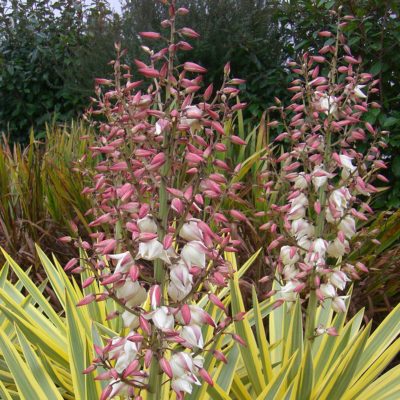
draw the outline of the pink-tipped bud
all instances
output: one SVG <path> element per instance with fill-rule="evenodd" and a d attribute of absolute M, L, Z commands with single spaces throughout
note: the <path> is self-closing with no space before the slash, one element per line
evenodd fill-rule
<path fill-rule="evenodd" d="M 148 349 L 149 350 L 146 350 L 144 358 L 144 364 L 147 369 L 150 366 L 153 355 L 153 354 L 152 350 Z"/>
<path fill-rule="evenodd" d="M 101 285 L 106 285 L 111 284 L 117 282 L 122 279 L 122 274 L 118 272 L 119 273 L 113 274 L 111 275 L 106 277 L 101 281 Z"/>
<path fill-rule="evenodd" d="M 142 316 L 144 315 L 140 315 L 139 318 L 139 324 L 144 333 L 149 336 L 151 335 L 151 328 L 150 323 Z"/>
<path fill-rule="evenodd" d="M 185 62 L 183 66 L 184 70 L 191 72 L 198 73 L 206 73 L 207 71 L 207 69 L 195 63 L 191 62 Z"/>
<path fill-rule="evenodd" d="M 168 362 L 164 357 L 160 359 L 159 362 L 160 367 L 165 374 L 170 378 L 172 379 L 173 378 L 173 374 L 171 366 L 169 362 Z"/>
<path fill-rule="evenodd" d="M 141 343 L 143 341 L 144 337 L 142 335 L 138 334 L 132 334 L 134 335 L 130 335 L 127 339 L 129 341 L 136 343 Z"/>
<path fill-rule="evenodd" d="M 190 162 L 188 163 L 196 164 L 196 165 L 205 161 L 204 158 L 194 153 L 188 152 L 187 152 L 185 156 L 186 161 Z"/>
<path fill-rule="evenodd" d="M 72 240 L 71 236 L 63 236 L 65 237 L 60 237 L 58 240 L 63 243 L 70 243 Z"/>
<path fill-rule="evenodd" d="M 229 75 L 231 70 L 231 67 L 230 62 L 227 62 L 224 67 L 224 75 Z"/>
<path fill-rule="evenodd" d="M 130 267 L 129 271 L 129 275 L 131 279 L 133 282 L 137 281 L 137 280 L 139 276 L 139 271 L 140 273 L 139 267 L 135 264 L 134 264 Z"/>
<path fill-rule="evenodd" d="M 319 33 L 318 31 L 318 36 L 328 38 L 326 37 L 330 37 L 334 35 L 331 32 L 327 31 L 320 31 Z"/>
<path fill-rule="evenodd" d="M 169 234 L 165 236 L 163 240 L 163 248 L 166 250 L 168 250 L 171 246 L 173 242 L 173 235 Z"/>
<path fill-rule="evenodd" d="M 369 271 L 367 267 L 365 266 L 366 265 L 360 262 L 357 262 L 355 266 L 356 266 L 356 268 L 363 272 L 368 273 Z"/>
<path fill-rule="evenodd" d="M 140 365 L 138 360 L 133 360 L 124 371 L 122 377 L 125 378 L 135 373 L 135 371 L 137 371 L 139 365 Z M 118 377 L 117 378 L 118 380 Z"/>
<path fill-rule="evenodd" d="M 210 301 L 215 305 L 226 313 L 227 313 L 227 310 L 225 306 L 222 302 L 215 294 L 212 293 L 208 295 Z"/>
<path fill-rule="evenodd" d="M 325 57 L 321 56 L 312 56 L 311 59 L 316 62 L 319 63 L 324 63 L 326 61 Z M 326 79 L 322 77 L 317 78 L 315 79 L 319 79 L 320 82 L 325 83 L 326 81 Z M 314 82 L 314 83 L 311 82 L 310 84 L 314 85 L 312 86 L 316 86 L 321 83 L 318 83 Z"/>
<path fill-rule="evenodd" d="M 94 294 L 90 294 L 86 296 L 81 300 L 77 303 L 77 305 L 78 307 L 90 304 L 91 303 L 96 299 L 96 296 Z"/>
<path fill-rule="evenodd" d="M 241 212 L 237 210 L 230 210 L 229 212 L 232 217 L 236 220 L 244 222 L 245 221 L 247 221 L 247 217 Z"/>
<path fill-rule="evenodd" d="M 88 374 L 92 372 L 96 369 L 96 366 L 94 365 L 90 365 L 90 366 L 82 371 L 83 374 Z"/>
<path fill-rule="evenodd" d="M 214 121 L 211 123 L 211 127 L 219 133 L 219 134 L 224 135 L 225 135 L 225 132 L 224 127 L 218 122 Z"/>
<path fill-rule="evenodd" d="M 181 308 L 181 312 L 182 318 L 185 324 L 185 325 L 189 325 L 191 320 L 191 314 L 190 307 L 186 304 L 184 304 Z"/>
<path fill-rule="evenodd" d="M 215 350 L 213 352 L 214 357 L 218 360 L 224 362 L 222 363 L 227 364 L 228 362 L 227 358 L 225 356 L 221 351 Z"/>
<path fill-rule="evenodd" d="M 109 385 L 105 387 L 102 392 L 99 400 L 105 400 L 109 399 L 109 397 L 113 389 L 114 388 L 110 385 Z"/>
<path fill-rule="evenodd" d="M 190 28 L 186 27 L 182 28 L 179 31 L 181 34 L 187 37 L 194 38 L 198 38 L 201 36 L 197 32 Z"/>
<path fill-rule="evenodd" d="M 203 378 L 203 380 L 211 386 L 215 385 L 211 377 L 207 371 L 203 368 L 202 367 L 199 371 L 199 375 Z"/>
<path fill-rule="evenodd" d="M 189 11 L 187 8 L 181 7 L 177 9 L 176 14 L 182 16 L 186 15 L 190 12 Z"/>
<path fill-rule="evenodd" d="M 352 64 L 359 64 L 360 62 L 360 61 L 351 56 L 347 55 L 349 56 L 344 56 L 344 59 L 347 63 Z"/>
<path fill-rule="evenodd" d="M 99 78 L 95 78 L 95 84 L 100 85 L 112 85 L 113 83 L 113 81 L 108 79 Z"/>
<path fill-rule="evenodd" d="M 76 258 L 72 258 L 65 266 L 64 269 L 64 271 L 68 271 L 74 268 L 77 263 L 78 263 L 78 260 Z"/>
<path fill-rule="evenodd" d="M 368 122 L 366 122 L 365 125 L 366 129 L 373 135 L 375 135 L 376 131 L 375 133 L 375 130 L 372 125 Z"/>
<path fill-rule="evenodd" d="M 326 333 L 331 336 L 337 336 L 339 335 L 336 328 L 334 327 L 330 327 L 326 329 Z"/>
<path fill-rule="evenodd" d="M 234 135 L 233 134 L 230 138 L 231 142 L 235 144 L 242 145 L 246 145 L 247 143 L 247 142 L 238 136 Z"/>
<path fill-rule="evenodd" d="M 142 38 L 153 39 L 157 39 L 161 38 L 161 34 L 157 32 L 139 32 L 139 34 Z"/>
<path fill-rule="evenodd" d="M 160 76 L 160 72 L 153 68 L 148 67 L 144 68 L 141 68 L 137 71 L 141 74 L 146 77 L 151 78 L 157 78 Z"/>
<path fill-rule="evenodd" d="M 85 288 L 91 285 L 95 279 L 95 278 L 96 277 L 92 276 L 88 278 L 82 283 L 82 287 Z"/>
<path fill-rule="evenodd" d="M 232 334 L 232 336 L 233 340 L 234 340 L 241 345 L 245 347 L 247 347 L 247 345 L 244 339 L 240 336 L 236 334 Z"/>
<path fill-rule="evenodd" d="M 182 201 L 180 199 L 176 198 L 174 198 L 171 203 L 171 208 L 176 212 L 179 214 L 182 214 L 184 210 L 184 206 Z"/>
<path fill-rule="evenodd" d="M 205 101 L 207 101 L 211 98 L 213 91 L 213 84 L 210 84 L 206 89 L 203 96 Z"/>

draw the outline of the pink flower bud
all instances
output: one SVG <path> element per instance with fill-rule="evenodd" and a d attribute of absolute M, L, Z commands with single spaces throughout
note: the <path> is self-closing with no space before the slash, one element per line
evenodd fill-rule
<path fill-rule="evenodd" d="M 139 318 L 139 324 L 144 333 L 149 336 L 151 335 L 151 327 L 149 322 L 145 319 L 143 315 L 140 315 Z"/>
<path fill-rule="evenodd" d="M 186 161 L 193 164 L 198 164 L 205 161 L 202 157 L 194 153 L 188 152 L 187 152 L 185 156 Z"/>
<path fill-rule="evenodd" d="M 177 9 L 176 14 L 182 16 L 186 15 L 190 12 L 189 11 L 187 8 L 181 7 Z"/>
<path fill-rule="evenodd" d="M 318 36 L 323 37 L 330 37 L 334 35 L 331 32 L 327 31 L 320 31 L 319 33 L 318 31 Z"/>
<path fill-rule="evenodd" d="M 241 345 L 245 347 L 247 347 L 247 345 L 243 338 L 242 338 L 238 335 L 236 334 L 232 334 L 232 336 L 233 340 L 234 340 Z"/>
<path fill-rule="evenodd" d="M 215 150 L 219 151 L 220 152 L 225 152 L 227 149 L 225 145 L 226 144 L 220 143 L 216 143 L 214 146 Z"/>
<path fill-rule="evenodd" d="M 230 138 L 231 142 L 235 144 L 242 145 L 246 145 L 247 143 L 247 142 L 238 136 L 234 135 L 233 134 Z"/>
<path fill-rule="evenodd" d="M 316 62 L 320 63 L 324 63 L 326 61 L 325 57 L 321 56 L 312 56 L 311 59 Z M 326 82 L 326 79 L 321 77 L 320 78 L 321 82 Z M 317 85 L 317 83 L 314 83 L 314 85 Z M 310 84 L 312 84 L 311 81 Z"/>
<path fill-rule="evenodd" d="M 112 85 L 113 83 L 113 81 L 111 80 L 100 78 L 95 78 L 95 83 L 98 85 Z"/>
<path fill-rule="evenodd" d="M 73 258 L 65 265 L 64 270 L 65 271 L 71 270 L 78 262 L 79 261 L 75 258 Z"/>
<path fill-rule="evenodd" d="M 207 71 L 205 68 L 195 63 L 191 62 L 185 62 L 183 66 L 184 70 L 191 72 L 198 73 L 206 73 Z"/>
<path fill-rule="evenodd" d="M 184 304 L 181 308 L 181 314 L 183 321 L 186 324 L 184 325 L 189 325 L 191 320 L 191 314 L 190 307 L 186 304 Z"/>
<path fill-rule="evenodd" d="M 60 237 L 58 240 L 63 243 L 70 243 L 72 240 L 71 236 L 63 236 L 65 237 Z"/>
<path fill-rule="evenodd" d="M 146 77 L 151 78 L 157 78 L 160 76 L 160 72 L 153 68 L 148 67 L 144 68 L 140 68 L 138 71 L 138 72 Z"/>
<path fill-rule="evenodd" d="M 360 61 L 351 56 L 344 56 L 344 59 L 347 63 L 352 64 L 359 64 L 360 62 Z"/>
<path fill-rule="evenodd" d="M 106 285 L 111 284 L 117 282 L 122 279 L 122 274 L 118 272 L 118 273 L 110 275 L 101 280 L 101 285 Z"/>
<path fill-rule="evenodd" d="M 139 32 L 139 34 L 142 38 L 153 39 L 157 39 L 161 38 L 161 34 L 157 32 Z"/>
<path fill-rule="evenodd" d="M 199 375 L 203 378 L 203 380 L 211 386 L 215 385 L 211 377 L 207 371 L 203 368 L 202 367 L 199 371 Z"/>
<path fill-rule="evenodd" d="M 194 38 L 199 38 L 200 36 L 197 32 L 190 28 L 186 27 L 179 29 L 179 31 L 180 33 L 187 37 Z"/>
<path fill-rule="evenodd" d="M 375 130 L 369 122 L 366 122 L 365 125 L 366 129 L 373 135 L 377 134 L 376 133 Z"/>
<path fill-rule="evenodd" d="M 241 212 L 237 210 L 230 210 L 229 212 L 231 216 L 235 219 L 239 221 L 247 221 L 247 217 Z"/>
<path fill-rule="evenodd" d="M 321 212 L 321 205 L 319 201 L 316 201 L 314 204 L 314 209 L 318 216 Z"/>
<path fill-rule="evenodd" d="M 172 379 L 173 378 L 173 374 L 171 366 L 169 362 L 168 362 L 164 357 L 160 359 L 159 362 L 160 367 L 165 374 L 170 378 Z"/>
<path fill-rule="evenodd" d="M 225 135 L 225 131 L 223 127 L 219 122 L 214 121 L 211 123 L 211 127 L 214 129 L 220 134 L 224 136 Z"/>
<path fill-rule="evenodd" d="M 77 303 L 78 308 L 79 307 L 85 305 L 87 305 L 93 302 L 96 298 L 97 297 L 93 294 L 90 294 L 86 296 L 81 300 Z"/>
<path fill-rule="evenodd" d="M 110 385 L 109 385 L 105 387 L 102 392 L 99 400 L 107 400 L 109 397 L 113 389 L 114 388 Z M 97 379 L 96 377 L 95 379 Z"/>
<path fill-rule="evenodd" d="M 92 372 L 96 369 L 96 366 L 94 365 L 90 365 L 90 366 L 82 371 L 83 374 L 88 374 Z"/>
<path fill-rule="evenodd" d="M 149 350 L 146 350 L 144 358 L 144 364 L 146 368 L 149 368 L 153 355 L 153 354 L 152 350 L 148 349 Z"/>
<path fill-rule="evenodd" d="M 124 371 L 122 377 L 125 378 L 129 376 L 129 375 L 133 375 L 133 373 L 137 370 L 139 365 L 140 365 L 138 360 L 133 360 L 127 367 Z"/>
<path fill-rule="evenodd" d="M 183 213 L 184 209 L 184 207 L 183 203 L 180 199 L 176 198 L 174 198 L 171 203 L 171 208 L 176 212 L 179 214 Z"/>
<path fill-rule="evenodd" d="M 231 68 L 230 63 L 231 62 L 227 62 L 224 67 L 224 75 L 229 75 L 230 73 Z"/>
<path fill-rule="evenodd" d="M 205 101 L 207 101 L 211 98 L 213 91 L 213 84 L 210 84 L 206 89 L 203 96 Z"/>
<path fill-rule="evenodd" d="M 85 288 L 86 288 L 92 284 L 95 279 L 95 278 L 96 277 L 92 276 L 88 278 L 82 283 L 82 287 Z"/>
<path fill-rule="evenodd" d="M 334 327 L 330 327 L 326 329 L 326 333 L 331 336 L 337 336 L 339 335 L 336 328 Z"/>
<path fill-rule="evenodd" d="M 226 308 L 222 302 L 215 294 L 211 293 L 208 296 L 210 301 L 215 305 L 226 313 L 227 313 L 227 309 Z"/>

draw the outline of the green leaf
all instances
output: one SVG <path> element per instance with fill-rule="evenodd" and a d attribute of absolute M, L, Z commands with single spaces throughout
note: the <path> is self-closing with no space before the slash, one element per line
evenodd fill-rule
<path fill-rule="evenodd" d="M 30 370 L 35 377 L 36 380 L 39 385 L 45 392 L 49 398 L 56 400 L 63 400 L 63 399 L 60 393 L 57 389 L 42 363 L 33 350 L 32 351 L 31 345 L 18 327 L 16 327 L 17 336 L 27 364 Z"/>
<path fill-rule="evenodd" d="M 2 249 L 3 254 L 11 267 L 32 297 L 50 319 L 60 332 L 61 334 L 65 334 L 65 327 L 63 323 L 51 305 L 32 281 L 11 257 Z"/>
<path fill-rule="evenodd" d="M 77 400 L 85 400 L 91 398 L 99 398 L 100 394 L 97 389 L 100 386 L 89 381 L 93 381 L 93 374 L 83 374 L 82 371 L 88 366 L 86 342 L 86 336 L 82 334 L 84 329 L 77 314 L 76 306 L 72 301 L 68 293 L 66 293 L 66 309 L 67 333 L 68 353 L 70 364 L 71 375 L 73 383 L 75 396 Z M 92 394 L 87 391 L 93 390 Z"/>
<path fill-rule="evenodd" d="M 18 353 L 11 341 L 1 330 L 0 333 L 0 346 L 1 352 L 13 377 L 22 400 L 42 399 L 46 399 L 47 395 L 36 381 L 36 378 Z"/>

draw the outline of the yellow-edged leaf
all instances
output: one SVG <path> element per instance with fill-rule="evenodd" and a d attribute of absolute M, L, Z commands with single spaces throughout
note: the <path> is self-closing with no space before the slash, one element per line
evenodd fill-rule
<path fill-rule="evenodd" d="M 4 333 L 0 331 L 0 346 L 1 352 L 13 377 L 22 400 L 43 399 L 47 399 L 46 394 L 42 389 L 36 380 L 36 378 L 18 353 L 13 344 L 10 340 Z"/>
<path fill-rule="evenodd" d="M 356 400 L 398 400 L 400 391 L 400 382 L 399 378 L 400 374 L 400 365 L 396 366 L 387 372 L 370 385 L 365 388 L 355 399 Z"/>
<path fill-rule="evenodd" d="M 262 374 L 262 365 L 259 358 L 259 352 L 256 341 L 246 315 L 241 321 L 235 321 L 235 329 L 238 335 L 240 335 L 246 343 L 247 347 L 241 346 L 240 351 L 251 382 L 254 390 L 257 395 L 259 395 L 266 383 L 265 378 Z M 242 297 L 239 286 L 238 278 L 235 274 L 230 283 L 231 293 L 231 298 L 232 314 L 234 315 L 245 311 Z M 227 253 L 227 259 L 231 262 L 233 266 L 237 263 L 235 257 L 232 253 Z"/>
<path fill-rule="evenodd" d="M 31 345 L 18 327 L 16 327 L 17 336 L 26 362 L 28 366 L 30 371 L 34 376 L 38 384 L 48 396 L 47 398 L 54 400 L 63 400 L 63 399 L 60 393 L 44 367 L 41 361 L 31 347 Z"/>
<path fill-rule="evenodd" d="M 13 270 L 30 294 L 36 303 L 40 306 L 43 311 L 51 321 L 57 328 L 61 333 L 65 334 L 65 327 L 61 319 L 54 310 L 50 303 L 46 299 L 41 292 L 28 276 L 8 254 L 2 249 L 3 254 L 6 259 Z"/>
<path fill-rule="evenodd" d="M 279 372 L 275 375 L 273 380 L 263 389 L 262 393 L 258 396 L 256 400 L 274 400 L 282 398 L 287 389 L 286 388 L 286 382 L 287 378 L 292 371 L 293 366 L 295 362 L 299 357 L 297 351 L 282 367 Z"/>
<path fill-rule="evenodd" d="M 332 366 L 329 373 L 326 376 L 321 386 L 315 389 L 312 398 L 315 400 L 321 400 L 340 399 L 344 394 L 348 388 L 351 381 L 355 373 L 356 368 L 366 344 L 370 330 L 372 324 L 368 324 L 364 331 L 359 334 L 357 338 L 350 342 L 347 351 L 343 351 L 341 355 Z"/>
<path fill-rule="evenodd" d="M 255 318 L 255 323 L 257 338 L 263 370 L 267 383 L 271 381 L 273 377 L 273 372 L 269 346 L 266 335 L 263 320 L 261 314 L 260 307 L 257 299 L 257 295 L 255 290 L 253 286 L 253 306 Z"/>
<path fill-rule="evenodd" d="M 13 400 L 10 393 L 9 392 L 1 380 L 0 381 L 0 394 L 3 400 Z"/>

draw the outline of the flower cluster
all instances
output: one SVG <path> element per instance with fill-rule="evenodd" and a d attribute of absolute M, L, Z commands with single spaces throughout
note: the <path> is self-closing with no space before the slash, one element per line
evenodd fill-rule
<path fill-rule="evenodd" d="M 154 42 L 157 49 L 141 46 L 149 61 L 135 60 L 138 73 L 151 81 L 134 80 L 130 67 L 122 62 L 124 53 L 116 44 L 117 58 L 112 62 L 115 79 L 96 79 L 96 97 L 87 115 L 89 120 L 98 115 L 97 122 L 92 122 L 99 133 L 95 143 L 89 150 L 100 159 L 94 171 L 76 165 L 93 183 L 83 191 L 93 200 L 93 206 L 87 213 L 91 218 L 91 242 L 76 239 L 76 245 L 89 254 L 86 260 L 70 260 L 65 269 L 77 274 L 87 268 L 92 275 L 82 285 L 89 288 L 96 279 L 103 291 L 87 295 L 78 305 L 113 299 L 120 307 L 107 318 L 122 317 L 126 334 L 109 339 L 103 348 L 96 348 L 97 355 L 87 373 L 98 367 L 106 369 L 96 379 L 109 380 L 101 399 L 111 398 L 118 395 L 140 396 L 141 389 L 156 393 L 161 387 L 162 371 L 171 381 L 172 388 L 180 399 L 203 379 L 211 385 L 212 380 L 203 366 L 202 352 L 224 333 L 233 319 L 227 315 L 217 324 L 205 310 L 196 305 L 196 300 L 205 296 L 226 314 L 227 310 L 218 297 L 218 290 L 225 286 L 234 271 L 224 259 L 223 253 L 236 251 L 242 242 L 234 236 L 233 224 L 247 220 L 241 212 L 225 208 L 226 199 L 237 198 L 242 185 L 232 179 L 240 167 L 230 165 L 225 154 L 230 146 L 245 145 L 244 140 L 230 132 L 237 111 L 246 107 L 238 99 L 240 79 L 230 79 L 230 64 L 225 65 L 223 85 L 215 91 L 212 84 L 202 89 L 203 75 L 207 70 L 193 61 L 177 65 L 177 53 L 193 48 L 185 39 L 200 36 L 188 27 L 177 28 L 176 19 L 187 14 L 188 9 L 175 7 L 175 1 L 168 4 L 169 18 L 161 23 L 162 28 L 169 31 L 167 36 L 157 32 L 140 32 L 144 41 Z M 204 324 L 213 328 L 212 340 L 205 343 L 202 331 Z M 152 376 L 158 380 L 152 387 Z"/>
<path fill-rule="evenodd" d="M 298 297 L 323 302 L 329 298 L 332 309 L 337 312 L 345 311 L 345 291 L 347 283 L 359 278 L 360 271 L 368 271 L 363 264 L 350 262 L 346 256 L 357 247 L 357 224 L 368 220 L 372 210 L 369 204 L 370 198 L 378 189 L 370 183 L 377 179 L 387 183 L 386 178 L 378 172 L 387 165 L 381 160 L 381 150 L 385 145 L 383 138 L 386 132 L 378 132 L 364 117 L 370 109 L 380 106 L 369 99 L 377 90 L 378 80 L 374 80 L 372 75 L 360 71 L 361 59 L 353 57 L 341 29 L 351 17 L 339 18 L 337 35 L 327 31 L 320 32 L 320 36 L 326 38 L 326 43 L 316 55 L 305 53 L 299 62 L 288 63 L 297 77 L 292 81 L 289 90 L 294 94 L 288 107 L 282 107 L 279 100 L 272 110 L 280 114 L 282 122 L 274 121 L 269 125 L 281 128 L 266 157 L 268 168 L 263 171 L 261 176 L 265 199 L 279 198 L 281 203 L 273 203 L 268 213 L 269 219 L 261 228 L 275 236 L 268 247 L 266 260 L 271 265 L 275 265 L 281 283 L 278 303 L 296 301 Z"/>

